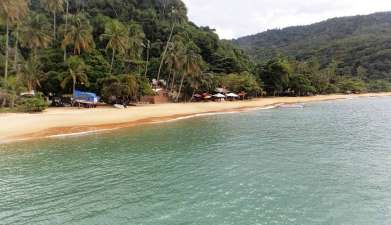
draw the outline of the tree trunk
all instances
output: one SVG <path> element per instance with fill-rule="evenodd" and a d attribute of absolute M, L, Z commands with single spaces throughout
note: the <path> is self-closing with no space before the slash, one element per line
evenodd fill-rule
<path fill-rule="evenodd" d="M 73 78 L 73 91 L 72 95 L 74 96 L 76 87 L 76 78 Z"/>
<path fill-rule="evenodd" d="M 147 77 L 149 62 L 150 47 L 150 42 L 148 39 L 147 48 L 147 56 L 145 68 L 145 72 L 144 77 Z"/>
<path fill-rule="evenodd" d="M 161 71 L 165 57 L 166 54 L 172 37 L 175 25 L 173 22 L 170 34 L 168 39 L 163 53 L 162 56 L 159 68 L 157 77 L 157 81 L 159 82 Z"/>
<path fill-rule="evenodd" d="M 172 79 L 172 81 L 170 91 L 171 93 L 173 91 L 175 79 L 176 74 L 174 70 L 173 76 Z"/>
<path fill-rule="evenodd" d="M 171 76 L 172 72 L 172 68 L 169 69 L 169 74 L 168 79 L 166 83 L 166 88 L 167 90 L 170 84 Z"/>
<path fill-rule="evenodd" d="M 6 44 L 5 61 L 5 66 L 4 77 L 6 81 L 8 77 L 8 66 L 9 50 L 9 20 L 7 17 L 6 22 Z"/>
<path fill-rule="evenodd" d="M 115 50 L 113 47 L 112 52 L 112 56 L 110 70 L 110 74 L 112 74 L 113 67 L 115 55 Z"/>
<path fill-rule="evenodd" d="M 56 11 L 53 11 L 53 47 L 56 42 Z"/>
<path fill-rule="evenodd" d="M 19 24 L 17 24 L 16 33 L 15 51 L 14 60 L 14 70 L 17 71 L 18 54 L 18 50 L 19 34 Z"/>
<path fill-rule="evenodd" d="M 190 101 L 191 103 L 193 101 L 196 89 L 193 89 L 193 91 Z"/>
<path fill-rule="evenodd" d="M 69 6 L 69 0 L 66 0 L 66 9 L 65 24 L 65 30 L 64 35 L 66 35 L 68 26 L 68 22 Z M 64 62 L 66 61 L 67 55 L 67 49 L 65 45 L 64 50 Z"/>
<path fill-rule="evenodd" d="M 184 72 L 181 79 L 181 81 L 178 93 L 176 98 L 176 102 L 178 102 L 179 97 L 181 93 L 184 80 L 185 76 Z"/>
<path fill-rule="evenodd" d="M 14 108 L 15 106 L 15 101 L 16 97 L 15 94 L 12 94 L 10 101 L 10 108 Z"/>

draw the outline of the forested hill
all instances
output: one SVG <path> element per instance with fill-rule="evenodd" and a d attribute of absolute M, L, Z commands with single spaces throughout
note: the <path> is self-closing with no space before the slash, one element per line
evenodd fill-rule
<path fill-rule="evenodd" d="M 149 81 L 158 77 L 168 80 L 170 76 L 170 70 L 183 70 L 174 66 L 185 64 L 176 60 L 185 58 L 176 56 L 187 53 L 195 55 L 203 73 L 221 74 L 240 73 L 251 70 L 251 63 L 247 54 L 242 50 L 228 41 L 222 41 L 214 31 L 208 27 L 199 27 L 187 19 L 187 6 L 180 0 L 31 0 L 27 11 L 19 20 L 11 21 L 9 28 L 9 54 L 8 70 L 11 75 L 18 64 L 25 65 L 22 60 L 27 60 L 36 54 L 39 61 L 39 67 L 48 76 L 40 81 L 41 85 L 34 85 L 33 89 L 37 89 L 45 94 L 52 93 L 70 93 L 72 89 L 71 83 L 61 86 L 68 69 L 63 57 L 65 45 L 67 58 L 77 55 L 87 65 L 86 74 L 90 85 L 83 85 L 84 82 L 77 82 L 76 88 L 95 92 L 101 94 L 104 88 L 101 81 L 113 75 L 131 74 L 135 75 L 146 76 Z M 4 61 L 6 53 L 6 25 L 0 21 L 0 74 L 4 71 Z M 15 46 L 19 46 L 19 54 L 15 57 Z M 184 82 L 185 87 L 190 85 L 186 78 Z M 15 5 L 27 0 L 16 0 Z M 178 82 L 182 73 L 176 73 Z M 6 4 L 11 4 L 13 0 L 7 0 Z"/>
<path fill-rule="evenodd" d="M 248 52 L 253 58 L 259 62 L 266 61 L 280 54 L 289 56 L 300 61 L 314 60 L 318 60 L 323 67 L 334 61 L 337 65 L 337 70 L 340 75 L 353 76 L 362 76 L 372 79 L 386 79 L 391 80 L 391 12 L 384 12 L 363 16 L 356 16 L 330 19 L 322 22 L 306 26 L 301 26 L 291 27 L 279 30 L 271 30 L 251 36 L 244 37 L 234 41 Z"/>

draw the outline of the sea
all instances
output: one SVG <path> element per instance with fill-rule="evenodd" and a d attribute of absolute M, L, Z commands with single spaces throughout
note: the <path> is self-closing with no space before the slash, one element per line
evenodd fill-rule
<path fill-rule="evenodd" d="M 309 103 L 301 107 L 290 107 L 262 109 L 226 114 L 211 114 L 163 123 L 145 125 L 113 131 L 63 137 L 59 136 L 48 139 L 0 145 L 0 225 L 58 225 L 63 224 L 80 225 L 238 225 L 391 225 L 391 97 L 377 97 Z"/>

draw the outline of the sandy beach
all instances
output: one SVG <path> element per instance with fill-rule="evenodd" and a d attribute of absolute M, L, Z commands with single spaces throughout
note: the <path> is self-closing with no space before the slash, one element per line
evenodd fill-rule
<path fill-rule="evenodd" d="M 238 111 L 281 104 L 304 103 L 308 102 L 323 101 L 342 99 L 349 99 L 357 97 L 370 97 L 391 96 L 391 93 L 378 93 L 374 94 L 342 95 L 327 95 L 307 97 L 286 97 L 262 98 L 246 101 L 224 102 L 192 103 L 177 103 L 131 107 L 124 109 L 118 109 L 107 107 L 92 109 L 62 108 L 50 108 L 43 113 L 35 114 L 11 113 L 0 114 L 0 142 L 9 142 L 51 137 L 61 135 L 67 135 L 81 133 L 123 128 L 144 124 L 167 121 L 178 118 L 183 117 L 207 113 Z"/>

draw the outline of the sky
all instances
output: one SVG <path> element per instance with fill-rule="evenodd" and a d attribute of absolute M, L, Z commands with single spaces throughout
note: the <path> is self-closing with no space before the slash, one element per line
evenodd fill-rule
<path fill-rule="evenodd" d="M 391 0 L 183 0 L 187 6 L 190 20 L 200 26 L 209 26 L 215 29 L 221 38 L 228 39 L 254 34 L 271 29 L 280 28 L 297 25 L 305 25 L 336 17 L 370 14 L 376 12 L 391 11 Z"/>

